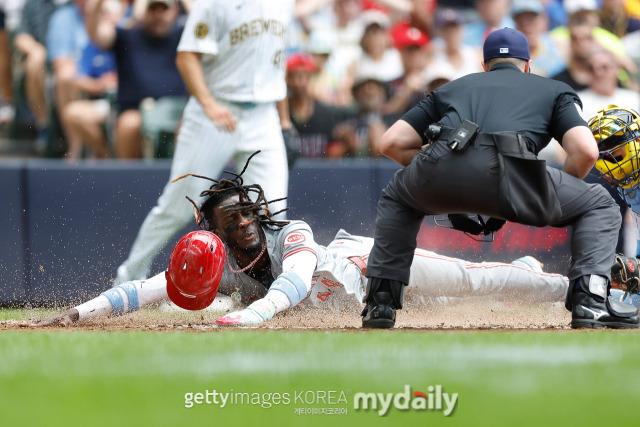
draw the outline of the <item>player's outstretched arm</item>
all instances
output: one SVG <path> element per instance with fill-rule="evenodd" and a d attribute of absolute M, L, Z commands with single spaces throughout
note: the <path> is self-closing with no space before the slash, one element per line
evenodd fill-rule
<path fill-rule="evenodd" d="M 256 301 L 243 310 L 232 312 L 216 320 L 217 325 L 232 326 L 257 325 L 273 318 L 276 312 L 276 307 L 274 303 L 265 297 L 265 298 Z"/>
<path fill-rule="evenodd" d="M 144 306 L 161 300 L 167 297 L 165 273 L 163 272 L 149 279 L 132 281 L 121 284 L 104 292 L 97 297 L 57 315 L 38 321 L 27 322 L 19 326 L 27 327 L 69 326 L 78 322 L 101 317 L 118 316 L 135 311 Z"/>
<path fill-rule="evenodd" d="M 259 324 L 273 318 L 275 314 L 297 305 L 302 299 L 306 298 L 310 290 L 311 279 L 318 259 L 315 251 L 302 250 L 286 258 L 283 263 L 283 273 L 278 276 L 269 289 L 269 291 L 265 297 L 253 303 L 243 310 L 230 313 L 216 320 L 217 324 L 227 326 L 231 325 L 238 326 Z"/>
<path fill-rule="evenodd" d="M 71 325 L 77 323 L 79 317 L 79 313 L 76 308 L 72 308 L 63 312 L 47 318 L 43 319 L 39 321 L 32 321 L 19 324 L 19 326 L 24 327 L 32 327 L 36 328 L 41 327 L 66 327 Z"/>

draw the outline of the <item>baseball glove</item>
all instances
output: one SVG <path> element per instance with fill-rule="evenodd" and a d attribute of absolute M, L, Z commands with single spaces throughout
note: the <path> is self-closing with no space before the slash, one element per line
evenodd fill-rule
<path fill-rule="evenodd" d="M 636 293 L 640 293 L 640 272 L 638 266 L 638 260 L 632 257 L 628 257 L 618 254 L 615 256 L 614 263 L 611 269 L 612 288 L 618 289 L 632 294 Z"/>

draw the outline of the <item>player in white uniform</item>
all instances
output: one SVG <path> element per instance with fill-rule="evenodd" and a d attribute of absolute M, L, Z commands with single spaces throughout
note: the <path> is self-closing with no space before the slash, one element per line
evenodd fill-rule
<path fill-rule="evenodd" d="M 216 322 L 223 325 L 238 325 L 257 324 L 269 319 L 276 314 L 300 303 L 339 305 L 343 301 L 362 301 L 366 283 L 363 273 L 373 240 L 369 238 L 352 236 L 341 229 L 327 248 L 315 243 L 310 227 L 303 221 L 278 222 L 270 219 L 264 204 L 264 197 L 259 186 L 242 186 L 238 180 L 224 180 L 207 191 L 208 198 L 199 206 L 197 219 L 200 227 L 214 232 L 225 245 L 226 261 L 218 290 L 218 300 L 230 300 L 243 305 L 250 304 L 247 308 L 221 317 Z M 499 299 L 510 299 L 515 295 L 535 301 L 561 301 L 566 293 L 568 281 L 563 275 L 544 273 L 529 256 L 510 263 L 472 263 L 417 249 L 412 265 L 407 304 L 427 298 L 437 303 L 440 298 L 464 298 L 490 294 Z M 31 326 L 66 325 L 72 322 L 105 315 L 118 315 L 133 311 L 147 304 L 167 298 L 167 276 L 172 277 L 170 271 L 145 280 L 131 281 L 107 291 L 90 301 Z M 257 202 L 251 202 L 248 195 L 252 191 L 259 192 Z"/>
<path fill-rule="evenodd" d="M 190 11 L 178 48 L 176 63 L 191 96 L 185 109 L 173 159 L 169 181 L 157 203 L 144 220 L 127 260 L 119 267 L 114 284 L 148 277 L 152 260 L 174 235 L 188 223 L 192 210 L 182 201 L 185 194 L 197 195 L 206 188 L 200 180 L 173 180 L 188 173 L 217 177 L 232 157 L 236 166 L 244 164 L 253 152 L 260 149 L 263 153 L 252 162 L 244 174 L 246 181 L 263 183 L 267 197 L 271 200 L 287 197 L 288 168 L 281 126 L 290 126 L 288 115 L 279 118 L 278 111 L 289 111 L 282 103 L 286 95 L 285 72 L 285 40 L 287 29 L 292 26 L 294 0 L 197 0 Z M 285 201 L 272 205 L 274 213 L 285 207 Z"/>

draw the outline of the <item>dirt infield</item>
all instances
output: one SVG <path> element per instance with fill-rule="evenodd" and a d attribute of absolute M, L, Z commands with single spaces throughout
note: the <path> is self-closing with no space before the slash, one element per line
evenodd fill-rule
<path fill-rule="evenodd" d="M 396 328 L 419 329 L 569 329 L 570 315 L 561 302 L 528 304 L 521 303 L 475 299 L 471 301 L 432 305 L 434 304 L 410 305 L 398 312 Z M 84 330 L 143 330 L 160 331 L 181 330 L 206 331 L 229 329 L 229 327 L 218 327 L 215 323 L 215 319 L 224 313 L 206 310 L 197 312 L 175 311 L 166 311 L 156 307 L 149 307 L 126 316 L 91 320 L 72 327 Z M 279 314 L 274 319 L 253 328 L 298 330 L 305 329 L 320 330 L 359 329 L 361 325 L 360 308 L 355 302 L 352 306 L 342 307 L 338 310 L 314 307 L 298 307 Z M 25 321 L 7 320 L 0 323 L 0 330 L 20 329 L 19 324 Z M 39 319 L 51 313 L 35 309 L 25 314 L 27 318 Z"/>

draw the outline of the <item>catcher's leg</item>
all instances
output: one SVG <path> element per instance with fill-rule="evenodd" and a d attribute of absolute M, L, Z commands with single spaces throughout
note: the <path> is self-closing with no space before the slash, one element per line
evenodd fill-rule
<path fill-rule="evenodd" d="M 567 304 L 571 307 L 572 315 L 571 328 L 602 328 L 607 327 L 616 329 L 621 328 L 638 328 L 640 321 L 638 310 L 635 306 L 621 301 L 609 295 L 611 285 L 605 277 L 596 275 L 582 277 L 571 282 L 567 298 Z"/>
<path fill-rule="evenodd" d="M 613 299 L 609 296 L 611 268 L 619 229 L 622 224 L 618 206 L 602 186 L 595 184 L 588 184 L 581 180 L 553 168 L 548 168 L 549 176 L 553 179 L 562 209 L 562 217 L 558 225 L 572 224 L 573 229 L 571 239 L 572 260 L 568 276 L 571 281 L 568 288 L 565 306 L 572 314 L 571 327 L 576 328 L 595 327 L 626 328 L 638 328 L 640 322 L 637 309 L 632 305 Z"/>

